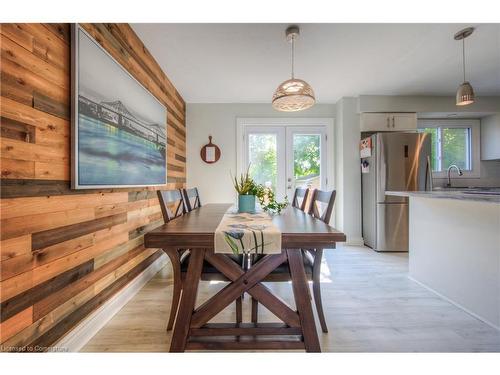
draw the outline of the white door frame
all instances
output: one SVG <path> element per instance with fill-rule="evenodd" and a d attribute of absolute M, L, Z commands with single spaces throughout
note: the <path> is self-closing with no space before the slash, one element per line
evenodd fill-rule
<path fill-rule="evenodd" d="M 237 173 L 242 173 L 246 167 L 243 163 L 246 159 L 244 144 L 245 127 L 257 128 L 258 127 L 296 127 L 300 130 L 309 127 L 326 127 L 326 146 L 327 164 L 325 176 L 326 182 L 326 189 L 329 190 L 335 186 L 334 175 L 334 142 L 333 138 L 334 130 L 334 118 L 236 118 L 237 125 L 236 134 L 236 167 Z"/>

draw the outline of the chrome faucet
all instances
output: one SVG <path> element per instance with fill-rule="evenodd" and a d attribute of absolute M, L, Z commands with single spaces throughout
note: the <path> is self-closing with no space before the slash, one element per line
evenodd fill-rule
<path fill-rule="evenodd" d="M 449 166 L 447 170 L 447 177 L 448 181 L 446 186 L 449 188 L 451 187 L 451 176 L 450 178 L 451 169 L 455 168 L 458 171 L 458 175 L 461 176 L 463 175 L 463 172 L 461 168 L 454 164 L 453 164 Z"/>

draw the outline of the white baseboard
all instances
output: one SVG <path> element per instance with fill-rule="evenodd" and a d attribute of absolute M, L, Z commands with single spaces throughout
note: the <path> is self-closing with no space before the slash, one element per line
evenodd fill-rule
<path fill-rule="evenodd" d="M 471 311 L 460 304 L 456 302 L 436 291 L 432 288 L 423 283 L 408 275 L 408 278 L 443 299 L 450 303 L 483 322 L 495 329 L 500 331 L 500 327 Z"/>
<path fill-rule="evenodd" d="M 364 246 L 364 239 L 361 237 L 357 238 L 347 238 L 347 240 L 345 244 L 349 246 Z"/>
<path fill-rule="evenodd" d="M 59 341 L 52 346 L 56 349 L 48 351 L 55 351 L 62 348 L 70 352 L 77 352 L 86 345 L 95 334 L 124 307 L 155 274 L 165 266 L 168 261 L 168 257 L 163 253 L 159 258 L 143 271 L 131 282 L 107 301 L 103 305 L 88 316 L 64 336 Z"/>

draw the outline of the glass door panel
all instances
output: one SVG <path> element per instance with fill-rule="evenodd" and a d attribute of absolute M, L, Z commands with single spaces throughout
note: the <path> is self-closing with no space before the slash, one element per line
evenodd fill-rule
<path fill-rule="evenodd" d="M 250 174 L 256 182 L 272 188 L 276 193 L 277 181 L 277 174 L 278 170 L 277 165 L 277 134 L 248 134 L 249 152 Z"/>
<path fill-rule="evenodd" d="M 285 195 L 285 157 L 284 153 L 285 147 L 285 129 L 281 127 L 246 127 L 244 136 L 245 142 L 245 156 L 242 167 L 244 173 L 249 166 L 249 172 L 252 178 L 258 183 L 272 188 L 279 199 L 283 199 Z"/>
<path fill-rule="evenodd" d="M 320 172 L 320 164 L 321 160 L 320 153 L 321 136 L 318 134 L 293 134 L 293 178 L 295 182 L 295 187 L 305 187 L 318 189 L 321 187 Z"/>
<path fill-rule="evenodd" d="M 326 133 L 324 127 L 289 127 L 287 131 L 287 195 L 292 198 L 296 187 L 302 187 L 312 189 L 326 189 L 327 184 L 326 175 Z"/>

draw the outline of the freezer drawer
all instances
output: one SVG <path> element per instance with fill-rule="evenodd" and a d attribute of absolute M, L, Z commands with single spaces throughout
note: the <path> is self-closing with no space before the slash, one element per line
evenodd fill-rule
<path fill-rule="evenodd" d="M 408 213 L 408 203 L 395 203 L 377 204 L 377 205 L 377 229 L 376 227 L 377 237 L 376 246 L 373 250 L 380 251 L 408 251 L 408 234 L 409 230 Z"/>

